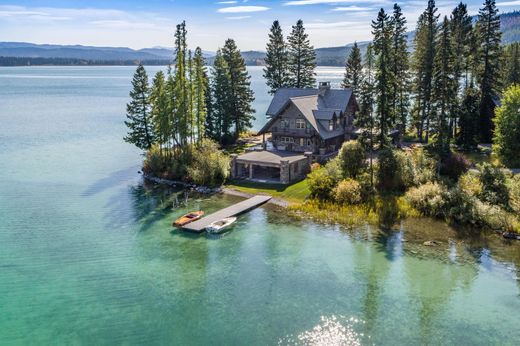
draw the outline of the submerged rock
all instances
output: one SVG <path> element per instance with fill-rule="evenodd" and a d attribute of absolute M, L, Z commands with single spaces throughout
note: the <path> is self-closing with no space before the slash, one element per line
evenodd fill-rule
<path fill-rule="evenodd" d="M 429 240 L 431 241 L 426 241 L 422 244 L 425 246 L 436 246 L 440 245 L 440 242 L 433 240 Z"/>

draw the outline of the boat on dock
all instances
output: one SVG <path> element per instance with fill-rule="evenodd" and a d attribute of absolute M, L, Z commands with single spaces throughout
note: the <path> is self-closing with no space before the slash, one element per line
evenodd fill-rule
<path fill-rule="evenodd" d="M 173 226 L 180 227 L 182 227 L 190 223 L 200 219 L 204 215 L 204 211 L 194 211 L 189 213 L 182 216 L 173 222 Z"/>
<path fill-rule="evenodd" d="M 212 223 L 206 227 L 206 231 L 209 233 L 213 234 L 217 234 L 222 233 L 227 230 L 236 222 L 237 218 L 235 217 L 228 217 Z"/>

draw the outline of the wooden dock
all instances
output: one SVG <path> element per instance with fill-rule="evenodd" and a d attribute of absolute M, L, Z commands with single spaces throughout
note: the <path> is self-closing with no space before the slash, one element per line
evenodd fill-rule
<path fill-rule="evenodd" d="M 199 233 L 204 231 L 206 227 L 212 223 L 221 219 L 238 215 L 253 209 L 269 201 L 273 197 L 269 196 L 258 195 L 253 197 L 235 204 L 204 217 L 196 221 L 183 226 L 185 230 Z"/>

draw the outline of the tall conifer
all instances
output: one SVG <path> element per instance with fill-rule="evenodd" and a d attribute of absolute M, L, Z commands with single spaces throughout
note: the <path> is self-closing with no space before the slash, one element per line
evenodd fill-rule
<path fill-rule="evenodd" d="M 429 0 L 427 7 L 420 16 L 417 24 L 416 35 L 414 42 L 415 48 L 413 60 L 413 67 L 415 75 L 414 85 L 416 120 L 417 131 L 420 140 L 428 142 L 429 138 L 429 125 L 432 114 L 431 102 L 433 86 L 433 75 L 435 51 L 435 39 L 437 31 L 438 15 L 434 0 Z"/>
<path fill-rule="evenodd" d="M 231 102 L 233 106 L 231 115 L 234 127 L 233 139 L 236 141 L 241 133 L 251 128 L 255 110 L 251 107 L 254 100 L 254 94 L 250 86 L 250 77 L 246 68 L 245 62 L 233 39 L 227 39 L 222 50 L 222 55 L 228 66 L 230 81 L 230 87 L 228 91 Z"/>
<path fill-rule="evenodd" d="M 376 20 L 372 22 L 372 33 L 374 37 L 373 43 L 376 56 L 375 89 L 376 105 L 377 123 L 379 134 L 379 140 L 380 148 L 388 144 L 388 136 L 389 130 L 393 124 L 391 116 L 391 106 L 390 102 L 392 93 L 391 90 L 394 76 L 391 70 L 391 56 L 392 32 L 388 16 L 382 8 L 379 12 Z"/>
<path fill-rule="evenodd" d="M 342 88 L 352 88 L 354 95 L 357 95 L 360 89 L 362 81 L 362 68 L 363 70 L 361 52 L 358 46 L 357 42 L 355 42 L 352 48 L 346 61 L 345 71 L 344 78 L 342 84 Z"/>
<path fill-rule="evenodd" d="M 127 119 L 125 123 L 129 130 L 127 134 L 124 138 L 125 141 L 133 144 L 140 149 L 145 150 L 149 150 L 152 146 L 154 142 L 154 134 L 150 111 L 150 106 L 149 95 L 150 91 L 148 77 L 145 69 L 142 64 L 139 64 L 134 75 L 132 82 L 133 89 L 130 92 L 131 101 L 127 105 Z"/>
<path fill-rule="evenodd" d="M 288 60 L 289 78 L 289 85 L 296 88 L 309 88 L 314 87 L 316 82 L 314 70 L 316 66 L 316 55 L 314 49 L 309 40 L 304 28 L 302 20 L 298 20 L 295 26 L 292 27 L 292 31 L 288 38 Z"/>
<path fill-rule="evenodd" d="M 495 103 L 494 101 L 499 90 L 500 46 L 501 41 L 500 18 L 496 7 L 495 0 L 485 0 L 482 8 L 480 9 L 476 27 L 476 31 L 478 47 L 479 65 L 477 80 L 480 85 L 481 98 L 480 109 L 480 139 L 486 143 L 490 142 L 492 138 L 493 126 L 492 118 L 494 113 Z"/>
<path fill-rule="evenodd" d="M 288 70 L 288 62 L 287 47 L 283 35 L 282 29 L 278 20 L 275 20 L 272 25 L 269 35 L 269 40 L 267 44 L 267 49 L 265 61 L 266 66 L 264 69 L 264 77 L 269 88 L 270 88 L 269 93 L 274 94 L 279 88 L 286 87 L 289 81 Z"/>
<path fill-rule="evenodd" d="M 452 47 L 449 18 L 445 17 L 439 29 L 436 40 L 436 54 L 434 62 L 433 100 L 435 107 L 435 118 L 434 127 L 436 135 L 435 144 L 438 154 L 442 157 L 447 155 L 450 150 L 450 141 L 448 121 L 450 116 L 450 112 L 454 109 L 453 105 L 455 102 L 458 85 L 455 75 L 454 68 L 454 63 L 455 59 Z"/>

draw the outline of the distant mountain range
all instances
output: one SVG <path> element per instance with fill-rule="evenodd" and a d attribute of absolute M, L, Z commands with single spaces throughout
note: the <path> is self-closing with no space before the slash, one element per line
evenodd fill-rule
<path fill-rule="evenodd" d="M 102 47 L 75 45 L 36 44 L 20 42 L 0 42 L 0 65 L 8 66 L 33 64 L 44 65 L 134 65 L 140 62 L 153 65 L 164 65 L 170 63 L 173 57 L 173 49 L 161 47 L 148 48 L 136 50 L 124 47 Z M 343 66 L 346 58 L 354 44 L 350 43 L 344 46 L 320 48 L 316 49 L 317 64 L 321 66 Z M 501 15 L 501 26 L 504 44 L 520 41 L 520 10 Z M 242 53 L 247 65 L 263 65 L 266 52 L 258 51 L 243 51 Z M 203 51 L 208 63 L 212 65 L 215 52 Z M 357 43 L 364 55 L 369 41 Z M 408 39 L 411 46 L 415 32 L 408 33 Z"/>

